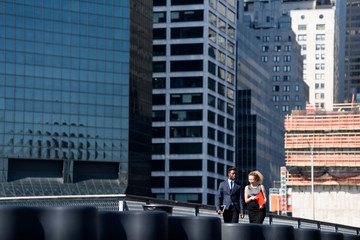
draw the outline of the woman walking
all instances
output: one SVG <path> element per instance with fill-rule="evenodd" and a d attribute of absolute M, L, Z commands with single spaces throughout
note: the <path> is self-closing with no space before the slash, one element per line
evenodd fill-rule
<path fill-rule="evenodd" d="M 258 171 L 253 171 L 248 174 L 248 179 L 250 184 L 245 187 L 245 194 L 244 192 L 245 203 L 248 203 L 248 211 L 249 219 L 250 223 L 255 223 L 262 224 L 264 220 L 266 215 L 266 211 L 265 206 L 267 200 L 266 196 L 266 192 L 265 188 L 262 184 L 263 179 L 263 175 Z M 261 191 L 263 198 L 258 196 Z M 260 206 L 259 204 L 260 201 Z"/>

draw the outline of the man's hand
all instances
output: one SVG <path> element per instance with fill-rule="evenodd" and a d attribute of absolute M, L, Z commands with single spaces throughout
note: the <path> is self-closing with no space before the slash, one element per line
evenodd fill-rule
<path fill-rule="evenodd" d="M 244 217 L 244 214 L 242 212 L 240 215 L 241 219 L 245 218 Z"/>
<path fill-rule="evenodd" d="M 221 214 L 222 211 L 220 209 L 216 211 L 218 212 L 216 213 Z"/>

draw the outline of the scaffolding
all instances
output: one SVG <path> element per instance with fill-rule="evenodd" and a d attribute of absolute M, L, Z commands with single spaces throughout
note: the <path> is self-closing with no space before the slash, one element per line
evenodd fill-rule
<path fill-rule="evenodd" d="M 360 185 L 360 105 L 354 106 L 354 104 L 338 104 L 334 106 L 333 111 L 317 111 L 316 109 L 308 111 L 293 111 L 291 115 L 287 115 L 285 121 L 285 147 L 286 165 L 288 170 L 287 185 L 310 185 L 309 172 L 312 162 L 317 174 L 314 180 L 316 184 L 330 184 L 343 185 L 353 184 Z"/>

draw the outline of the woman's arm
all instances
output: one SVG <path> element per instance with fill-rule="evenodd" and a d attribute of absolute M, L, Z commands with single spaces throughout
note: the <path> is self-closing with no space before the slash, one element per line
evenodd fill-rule
<path fill-rule="evenodd" d="M 250 201 L 257 199 L 255 198 L 257 197 L 253 196 L 249 198 L 248 197 L 248 186 L 246 186 L 245 189 L 244 193 L 244 197 L 245 203 L 247 203 L 252 202 Z"/>
<path fill-rule="evenodd" d="M 267 202 L 266 191 L 264 185 L 261 185 L 262 193 L 263 191 L 264 202 L 266 203 Z"/>

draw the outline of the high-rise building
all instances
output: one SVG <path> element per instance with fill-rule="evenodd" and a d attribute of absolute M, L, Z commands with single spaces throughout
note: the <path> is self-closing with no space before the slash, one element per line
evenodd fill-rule
<path fill-rule="evenodd" d="M 269 89 L 272 83 L 267 80 L 271 74 L 266 66 L 259 60 L 261 55 L 259 51 L 259 45 L 261 41 L 257 39 L 257 34 L 245 25 L 239 24 L 237 27 L 237 58 L 238 66 L 237 71 L 236 136 L 236 161 L 239 172 L 238 179 L 243 186 L 248 185 L 248 172 L 258 170 L 264 175 L 264 186 L 268 189 L 272 187 L 273 181 L 279 180 L 279 170 L 284 162 L 283 136 L 284 132 L 283 125 L 283 118 L 268 97 L 271 93 Z"/>
<path fill-rule="evenodd" d="M 324 109 L 331 110 L 333 103 L 343 102 L 344 52 L 344 34 L 342 34 L 342 27 L 344 23 L 344 13 L 343 11 L 344 1 L 317 1 L 285 1 L 282 5 L 282 10 L 290 13 L 292 28 L 296 35 L 296 39 L 301 47 L 301 54 L 304 60 L 303 65 L 303 75 L 304 81 L 309 85 L 309 102 L 318 109 Z"/>
<path fill-rule="evenodd" d="M 306 101 L 308 101 L 308 86 L 303 80 L 303 60 L 301 54 L 301 50 L 291 26 L 291 19 L 289 15 L 281 12 L 281 0 L 271 1 L 254 1 L 246 0 L 244 6 L 244 24 L 248 26 L 249 30 L 253 32 L 260 41 L 258 48 L 260 53 L 261 63 L 267 67 L 270 74 L 269 78 L 271 93 L 268 97 L 268 101 L 272 102 L 283 118 L 293 110 L 305 109 Z"/>
<path fill-rule="evenodd" d="M 72 1 L 68 0 L 24 1 L 5 0 L 0 3 L 0 196 L 19 196 L 117 193 L 150 194 L 151 140 L 151 100 L 152 4 L 142 0 Z"/>
<path fill-rule="evenodd" d="M 219 182 L 227 178 L 227 168 L 235 165 L 235 94 L 236 56 L 235 57 L 237 1 L 233 0 L 222 1 L 206 0 L 154 0 L 153 51 L 153 117 L 152 190 L 156 197 L 174 200 L 213 204 Z"/>
<path fill-rule="evenodd" d="M 360 53 L 359 30 L 360 19 L 360 1 L 356 0 L 346 0 L 346 24 L 345 57 L 345 69 L 344 94 L 344 98 L 345 102 L 352 102 L 353 100 L 360 103 L 360 75 L 359 71 L 360 67 L 360 61 L 359 57 Z"/>

